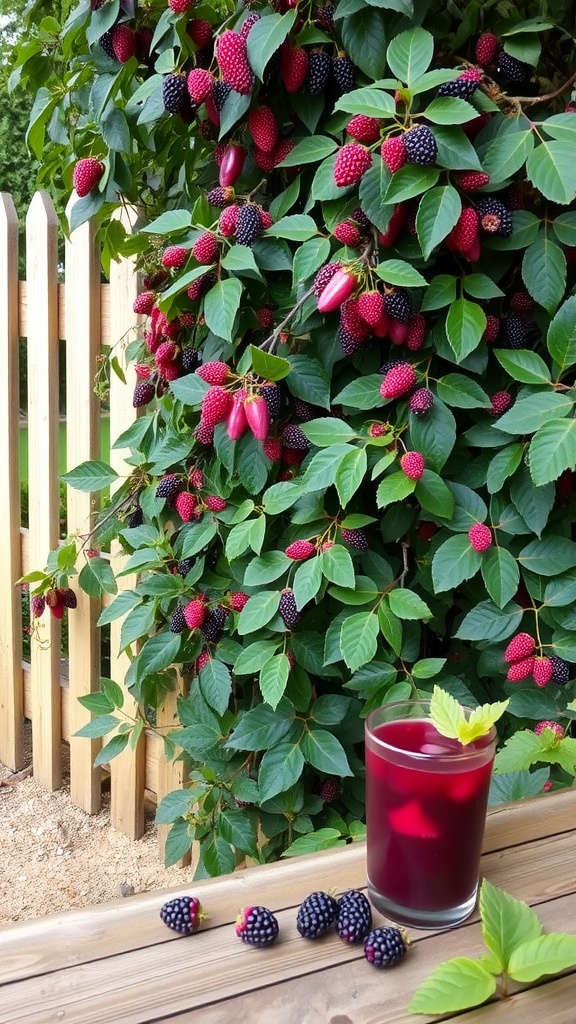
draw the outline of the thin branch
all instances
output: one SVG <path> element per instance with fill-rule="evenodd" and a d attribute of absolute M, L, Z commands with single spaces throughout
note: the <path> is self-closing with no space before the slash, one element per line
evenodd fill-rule
<path fill-rule="evenodd" d="M 576 82 L 576 71 L 572 76 L 557 89 L 549 93 L 539 96 L 528 97 L 520 96 L 508 96 L 507 98 L 510 102 L 527 106 L 532 106 L 548 102 L 558 97 Z"/>
<path fill-rule="evenodd" d="M 312 285 L 301 297 L 281 322 L 274 330 L 271 335 L 262 342 L 258 347 L 263 350 L 270 352 L 275 346 L 278 339 L 284 328 L 304 303 L 314 292 L 314 285 Z"/>

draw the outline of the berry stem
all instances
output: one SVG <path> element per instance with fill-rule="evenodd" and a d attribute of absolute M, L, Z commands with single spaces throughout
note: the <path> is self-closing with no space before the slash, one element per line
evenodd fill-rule
<path fill-rule="evenodd" d="M 285 327 L 304 303 L 314 292 L 314 285 L 312 285 L 301 297 L 291 309 L 286 316 L 274 330 L 258 347 L 265 351 L 272 352 L 276 345 L 280 335 Z"/>

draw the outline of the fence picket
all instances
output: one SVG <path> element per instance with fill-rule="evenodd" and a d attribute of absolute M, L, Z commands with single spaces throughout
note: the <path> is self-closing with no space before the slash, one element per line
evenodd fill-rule
<path fill-rule="evenodd" d="M 59 478 L 58 474 L 59 386 L 58 361 L 58 224 L 53 202 L 46 192 L 35 192 L 26 217 L 26 252 L 28 319 L 27 337 L 28 409 L 29 552 L 32 565 L 39 567 L 45 565 L 49 551 L 55 549 L 59 540 Z M 31 639 L 31 693 L 34 778 L 47 790 L 58 789 L 61 784 L 61 692 L 60 673 L 61 633 L 60 622 L 46 612 L 39 628 L 43 640 Z"/>
<path fill-rule="evenodd" d="M 23 767 L 23 732 L 24 696 L 22 670 L 22 621 L 20 591 L 14 584 L 21 575 L 19 450 L 19 315 L 18 266 L 18 218 L 12 197 L 0 192 L 0 435 L 2 442 L 0 453 L 0 519 L 2 526 L 0 533 L 0 564 L 3 568 L 0 596 L 0 714 L 2 725 L 0 732 L 0 759 L 14 771 Z"/>
<path fill-rule="evenodd" d="M 95 226 L 89 220 L 73 232 L 65 244 L 65 286 L 67 299 L 65 306 L 66 368 L 67 468 L 72 468 L 83 462 L 100 458 L 100 403 L 94 391 L 94 381 L 100 345 L 101 316 L 100 305 L 100 261 L 95 242 Z M 70 793 L 73 803 L 89 813 L 96 813 L 101 805 L 101 769 L 93 767 L 93 761 L 101 745 L 101 740 L 74 737 L 75 732 L 91 719 L 91 715 L 78 701 L 78 697 L 99 689 L 100 673 L 100 644 L 96 624 L 100 609 L 96 601 L 88 597 L 80 587 L 74 587 L 77 597 L 77 607 L 68 617 L 69 705 L 70 731 Z M 89 534 L 97 507 L 97 495 L 68 487 L 67 500 L 68 533 Z M 85 556 L 81 553 L 77 567 L 79 572 L 85 562 Z"/>
<path fill-rule="evenodd" d="M 113 825 L 134 840 L 143 835 L 145 825 L 144 810 L 145 770 L 145 738 L 142 734 L 133 750 L 130 745 L 110 763 L 112 783 L 111 794 L 111 820 Z M 133 311 L 133 303 L 139 290 L 134 258 L 112 263 L 110 270 L 110 340 L 121 365 L 123 348 L 134 338 L 138 320 Z M 136 417 L 131 398 L 131 390 L 112 372 L 110 382 L 110 435 L 112 444 L 130 425 Z M 127 654 L 119 653 L 122 619 L 117 619 L 110 625 L 111 677 L 122 682 L 130 663 Z M 126 449 L 111 449 L 110 464 L 122 478 L 133 469 L 125 463 Z M 115 575 L 127 559 L 115 541 L 111 553 Z M 138 704 L 126 693 L 124 708 L 125 714 L 136 717 Z M 124 210 L 120 216 L 129 231 L 135 221 L 135 212 Z M 120 588 L 131 589 L 136 583 L 135 576 L 124 576 L 117 581 Z"/>

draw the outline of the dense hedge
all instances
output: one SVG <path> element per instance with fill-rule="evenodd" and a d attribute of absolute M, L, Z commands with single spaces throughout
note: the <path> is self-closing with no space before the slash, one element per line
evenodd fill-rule
<path fill-rule="evenodd" d="M 72 227 L 93 216 L 100 223 L 105 265 L 120 252 L 137 254 L 142 273 L 143 332 L 121 352 L 139 416 L 120 441 L 133 452 L 123 482 L 102 462 L 71 468 L 66 481 L 86 490 L 117 486 L 95 547 L 119 537 L 139 582 L 101 613 L 102 625 L 123 615 L 122 644 L 133 656 L 126 680 L 104 680 L 102 693 L 84 700 L 97 715 L 83 735 L 111 735 L 98 760 L 106 761 L 125 747 L 131 733 L 121 712 L 123 682 L 146 711 L 156 706 L 181 665 L 191 685 L 178 704 L 182 729 L 165 738 L 168 751 L 191 760 L 190 788 L 164 798 L 157 819 L 171 824 L 167 857 L 174 862 L 196 838 L 201 848 L 199 875 L 227 871 L 245 853 L 260 860 L 341 843 L 363 834 L 363 717 L 375 705 L 441 687 L 472 704 L 511 698 L 501 729 L 494 797 L 509 798 L 573 784 L 575 771 L 576 545 L 574 538 L 576 307 L 576 192 L 573 7 L 567 0 L 446 4 L 434 0 L 355 0 L 237 4 L 91 2 L 75 7 L 63 27 L 35 3 L 15 79 L 37 90 L 28 141 L 42 163 L 40 177 L 63 203 L 76 185 Z M 78 557 L 76 539 L 51 558 L 36 595 L 68 586 Z M 94 598 L 117 587 L 105 558 L 87 558 L 77 580 Z M 130 239 L 109 215 L 123 201 L 139 206 L 142 228 Z"/>

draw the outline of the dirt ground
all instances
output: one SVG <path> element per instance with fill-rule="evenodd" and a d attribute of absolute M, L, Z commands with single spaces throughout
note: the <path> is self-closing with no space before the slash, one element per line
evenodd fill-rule
<path fill-rule="evenodd" d="M 15 775 L 0 762 L 0 856 L 2 868 L 2 884 L 0 888 L 0 924 L 35 918 L 59 911 L 101 903 L 134 893 L 182 885 L 188 881 L 191 869 L 164 868 L 158 852 L 157 830 L 150 815 L 143 838 L 135 843 L 110 825 L 109 803 L 106 798 L 99 814 L 89 815 L 72 805 L 69 795 L 67 768 L 65 763 L 63 788 L 55 792 L 46 792 L 29 776 Z M 31 763 L 31 748 L 28 736 L 25 764 Z"/>

